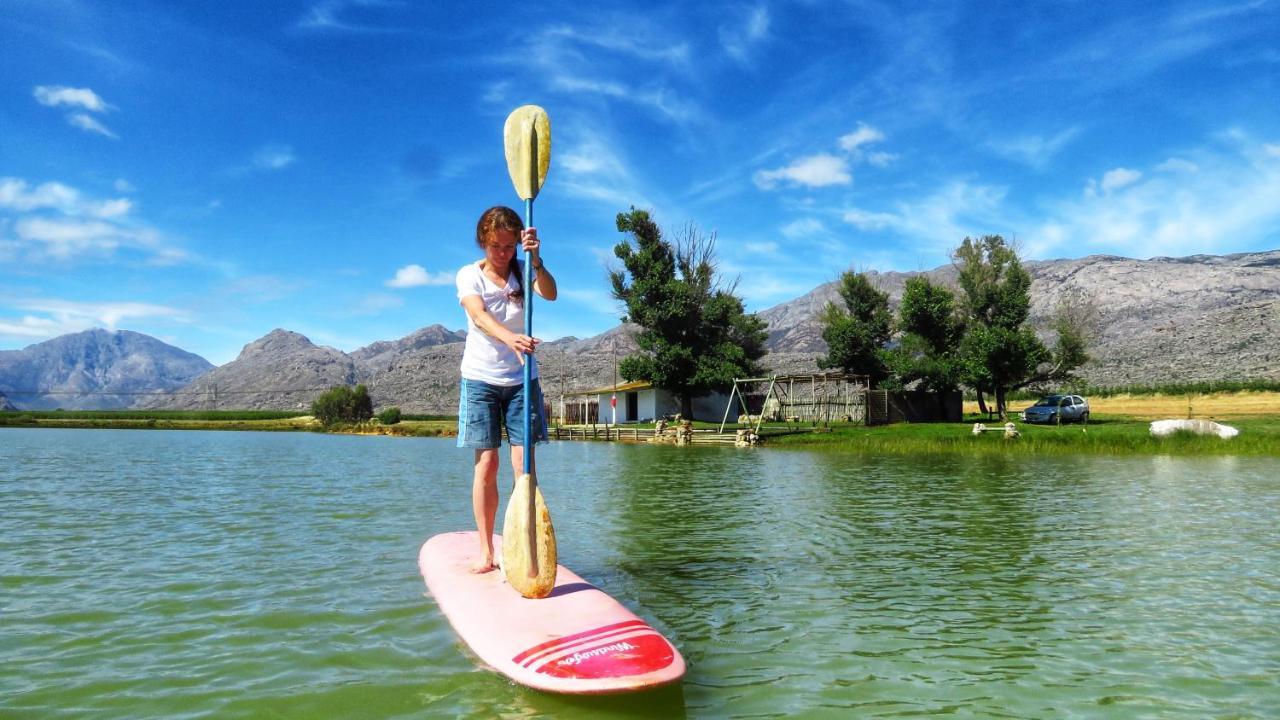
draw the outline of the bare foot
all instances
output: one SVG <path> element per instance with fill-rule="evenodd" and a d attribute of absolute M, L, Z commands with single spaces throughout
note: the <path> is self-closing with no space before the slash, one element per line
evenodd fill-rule
<path fill-rule="evenodd" d="M 497 569 L 497 566 L 491 558 L 484 558 L 470 568 L 470 572 L 476 574 L 482 574 L 490 572 Z"/>

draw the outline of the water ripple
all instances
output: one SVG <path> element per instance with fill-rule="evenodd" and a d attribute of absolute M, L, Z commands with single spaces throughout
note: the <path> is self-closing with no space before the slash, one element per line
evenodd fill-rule
<path fill-rule="evenodd" d="M 446 441 L 239 433 L 60 431 L 25 429 L 0 433 L 0 715 L 121 717 L 911 717 L 936 714 L 991 717 L 1274 717 L 1280 648 L 1280 544 L 1273 513 L 1280 504 L 1280 459 L 1113 458 L 1053 461 L 1057 471 L 1003 458 L 879 458 L 822 453 L 558 443 L 539 454 L 542 482 L 555 518 L 562 560 L 637 611 L 677 643 L 691 666 L 684 686 L 630 699 L 571 699 L 530 692 L 476 666 L 427 597 L 415 567 L 417 545 L 433 533 L 469 527 L 469 458 Z"/>

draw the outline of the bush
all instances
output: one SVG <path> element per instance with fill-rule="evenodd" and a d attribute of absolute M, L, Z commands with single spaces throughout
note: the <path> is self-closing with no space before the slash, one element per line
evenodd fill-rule
<path fill-rule="evenodd" d="M 393 425 L 401 422 L 401 410 L 397 407 L 390 407 L 381 412 L 376 416 L 379 422 L 384 425 Z"/>
<path fill-rule="evenodd" d="M 342 422 L 352 423 L 366 421 L 372 417 L 372 402 L 363 384 L 352 387 L 344 386 L 334 387 L 324 393 L 312 403 L 311 414 L 324 425 L 328 426 Z"/>

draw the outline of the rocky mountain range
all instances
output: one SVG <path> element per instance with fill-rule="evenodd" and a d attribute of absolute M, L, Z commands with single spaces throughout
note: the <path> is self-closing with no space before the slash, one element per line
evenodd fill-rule
<path fill-rule="evenodd" d="M 141 333 L 93 329 L 62 336 L 18 350 L 0 351 L 0 410 L 5 405 L 27 409 L 50 409 L 58 407 L 100 409 L 127 407 L 151 394 L 176 391 L 214 367 L 206 359 Z"/>
<path fill-rule="evenodd" d="M 1048 328 L 1060 303 L 1085 298 L 1097 309 L 1096 337 L 1090 348 L 1091 362 L 1079 373 L 1092 384 L 1104 386 L 1212 380 L 1280 378 L 1280 254 L 1279 250 L 1259 253 L 1137 260 L 1113 256 L 1093 256 L 1069 260 L 1031 261 L 1024 265 L 1032 277 L 1030 323 L 1045 340 L 1049 338 Z M 777 370 L 805 371 L 826 349 L 816 315 L 828 302 L 839 302 L 838 282 L 829 282 L 794 300 L 759 313 L 769 326 L 771 355 L 765 361 Z M 890 306 L 896 311 L 906 280 L 917 273 L 869 272 L 872 282 L 890 295 Z M 954 287 L 958 273 L 949 264 L 925 273 L 934 281 Z"/>
<path fill-rule="evenodd" d="M 1025 263 L 1032 277 L 1031 324 L 1048 339 L 1048 324 L 1060 302 L 1089 297 L 1097 309 L 1097 337 L 1090 351 L 1093 358 L 1080 374 L 1092 383 L 1106 385 L 1225 379 L 1280 378 L 1280 252 L 1138 260 L 1109 256 Z M 116 403 L 136 399 L 139 406 L 171 408 L 264 408 L 305 409 L 320 392 L 337 384 L 365 383 L 378 407 L 396 405 L 411 413 L 456 414 L 458 368 L 466 334 L 433 324 L 401 339 L 375 343 L 350 353 L 315 345 L 299 334 L 279 329 L 247 345 L 236 360 L 217 368 L 190 369 L 184 382 L 172 371 L 162 385 L 158 373 L 140 372 L 125 383 L 128 368 L 146 369 L 145 362 L 79 363 L 84 372 L 54 371 L 69 364 L 55 354 L 29 365 L 32 350 L 53 343 L 81 347 L 80 356 L 94 355 L 88 347 L 125 334 L 97 331 L 59 338 L 25 350 L 0 353 L 0 394 L 30 383 L 50 382 L 46 387 L 91 388 L 90 378 L 119 378 L 100 386 L 105 389 L 142 388 L 172 391 L 162 396 L 118 396 Z M 623 325 L 589 339 L 566 338 L 544 343 L 537 352 L 547 400 L 556 402 L 562 392 L 605 386 L 614 382 L 615 362 L 635 350 L 635 326 Z M 826 351 L 817 315 L 827 302 L 838 301 L 837 282 L 829 282 L 796 299 L 761 312 L 768 325 L 770 353 L 762 360 L 771 373 L 816 372 L 816 359 Z M 872 281 L 889 294 L 895 310 L 906 280 L 916 273 L 871 272 Z M 45 367 L 48 381 L 33 377 L 14 384 L 14 353 L 28 353 L 24 373 Z M 954 285 L 955 269 L 948 265 L 926 273 L 937 282 Z M 9 393 L 11 403 L 32 408 L 29 398 Z M 51 395 L 52 405 L 72 406 Z"/>

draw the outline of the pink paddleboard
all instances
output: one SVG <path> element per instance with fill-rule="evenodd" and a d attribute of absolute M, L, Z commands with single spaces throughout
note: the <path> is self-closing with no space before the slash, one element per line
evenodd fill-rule
<path fill-rule="evenodd" d="M 476 531 L 439 534 L 431 538 L 420 548 L 419 565 L 428 589 L 459 636 L 484 663 L 522 685 L 549 692 L 579 694 L 619 693 L 647 689 L 679 681 L 685 673 L 685 662 L 673 644 L 621 604 L 561 565 L 557 567 L 556 584 L 549 598 L 525 599 L 507 583 L 501 570 L 476 575 L 468 571 L 480 553 Z M 500 550 L 501 537 L 494 535 L 494 548 Z"/>

